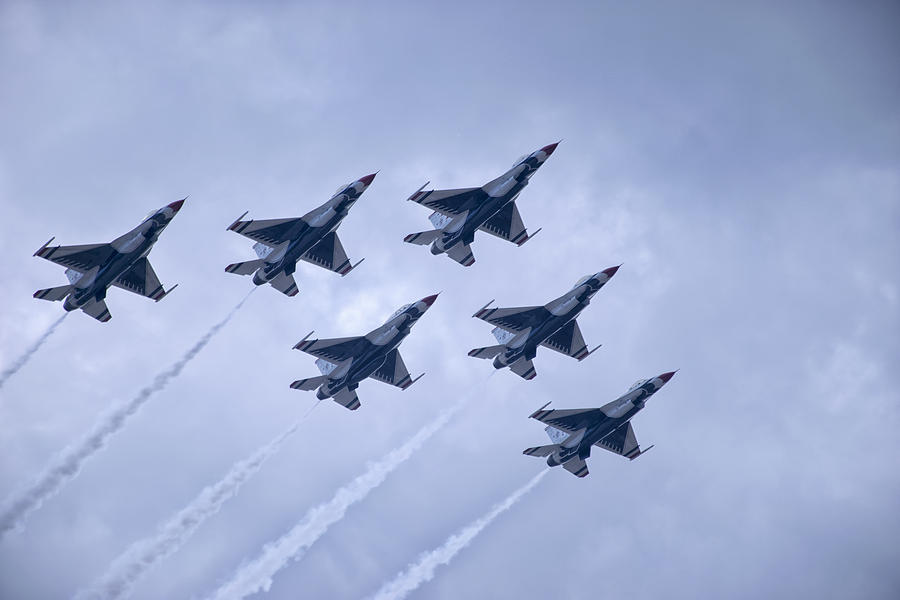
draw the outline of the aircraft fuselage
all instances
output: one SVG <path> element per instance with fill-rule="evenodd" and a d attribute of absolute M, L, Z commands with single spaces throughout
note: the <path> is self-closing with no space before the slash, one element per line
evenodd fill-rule
<path fill-rule="evenodd" d="M 111 242 L 114 252 L 104 263 L 85 273 L 73 283 L 74 289 L 65 299 L 63 306 L 66 311 L 74 311 L 95 300 L 104 300 L 110 285 L 133 266 L 140 259 L 148 255 L 168 222 L 162 214 L 156 212 L 135 228 Z"/>
<path fill-rule="evenodd" d="M 592 447 L 598 442 L 610 435 L 619 427 L 628 421 L 645 407 L 646 400 L 658 390 L 652 379 L 645 382 L 640 386 L 627 392 L 615 400 L 603 406 L 600 410 L 605 414 L 605 418 L 600 420 L 595 424 L 589 427 L 581 434 L 577 434 L 571 437 L 571 441 L 562 443 L 557 451 L 548 457 L 547 464 L 551 466 L 556 466 L 574 458 L 586 459 L 590 456 Z"/>
<path fill-rule="evenodd" d="M 508 366 L 521 359 L 530 360 L 536 356 L 537 349 L 542 343 L 579 316 L 582 311 L 590 304 L 592 298 L 610 278 L 602 273 L 597 273 L 565 294 L 545 305 L 550 317 L 533 325 L 530 329 L 518 333 L 506 343 L 506 350 L 496 356 L 493 363 L 494 367 L 498 369 Z M 601 281 L 600 275 L 606 277 Z"/>
<path fill-rule="evenodd" d="M 396 349 L 409 334 L 413 325 L 424 312 L 418 314 L 418 310 L 414 304 L 402 312 L 390 318 L 385 324 L 370 332 L 363 338 L 370 343 L 360 340 L 360 353 L 352 358 L 348 365 L 340 365 L 328 374 L 328 380 L 317 390 L 317 398 L 322 399 L 332 397 L 345 387 L 354 391 L 361 381 L 369 377 L 383 365 L 389 353 Z"/>
<path fill-rule="evenodd" d="M 521 192 L 528 184 L 531 177 L 543 163 L 532 154 L 499 177 L 482 187 L 480 193 L 471 200 L 466 215 L 459 220 L 455 219 L 443 227 L 441 237 L 434 241 L 430 251 L 436 255 L 443 253 L 459 243 L 471 244 L 478 229 L 510 203 L 515 201 Z"/>
<path fill-rule="evenodd" d="M 353 197 L 346 192 L 353 188 L 351 186 L 318 208 L 305 215 L 296 225 L 289 241 L 281 248 L 276 247 L 265 259 L 265 264 L 254 273 L 253 282 L 258 286 L 269 282 L 283 272 L 291 276 L 296 269 L 297 261 L 328 234 L 336 230 L 347 215 L 360 194 Z"/>

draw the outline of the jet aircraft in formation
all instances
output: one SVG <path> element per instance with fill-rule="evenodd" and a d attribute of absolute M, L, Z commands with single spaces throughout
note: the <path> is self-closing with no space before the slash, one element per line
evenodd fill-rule
<path fill-rule="evenodd" d="M 520 216 L 515 201 L 530 179 L 557 147 L 558 142 L 546 146 L 517 160 L 508 171 L 480 187 L 443 190 L 423 190 L 427 182 L 408 199 L 434 210 L 429 218 L 436 229 L 406 235 L 404 242 L 418 245 L 431 245 L 431 253 L 435 255 L 444 253 L 464 266 L 471 266 L 475 261 L 471 247 L 476 231 L 480 230 L 521 246 L 540 230 L 529 236 Z"/>
<path fill-rule="evenodd" d="M 112 318 L 105 301 L 108 288 L 112 285 L 150 298 L 158 302 L 177 286 L 165 291 L 147 257 L 160 235 L 181 208 L 185 198 L 154 211 L 144 218 L 138 226 L 109 243 L 69 246 L 49 246 L 54 237 L 33 254 L 66 267 L 65 273 L 69 281 L 68 285 L 38 290 L 33 297 L 50 301 L 64 300 L 63 306 L 66 311 L 81 310 L 103 323 Z"/>
<path fill-rule="evenodd" d="M 615 400 L 599 408 L 559 410 L 545 410 L 549 402 L 529 416 L 547 424 L 546 431 L 553 444 L 529 448 L 522 452 L 530 456 L 548 457 L 547 464 L 552 467 L 560 465 L 578 477 L 586 477 L 589 472 L 585 460 L 590 456 L 592 447 L 596 446 L 633 460 L 652 447 L 641 450 L 631 425 L 631 418 L 644 408 L 647 400 L 672 378 L 675 372 L 667 372 L 652 378 L 636 381 L 627 392 Z"/>
<path fill-rule="evenodd" d="M 617 265 L 591 275 L 587 275 L 578 280 L 571 290 L 543 306 L 532 306 L 512 308 L 489 308 L 492 300 L 472 316 L 496 325 L 492 331 L 499 344 L 470 350 L 469 356 L 487 359 L 494 358 L 493 365 L 496 369 L 507 367 L 528 381 L 537 375 L 532 361 L 540 345 L 582 361 L 600 346 L 588 351 L 576 318 L 589 304 L 592 298 L 619 269 Z"/>
<path fill-rule="evenodd" d="M 228 272 L 243 275 L 253 274 L 253 282 L 258 286 L 267 283 L 288 296 L 295 296 L 299 291 L 293 275 L 298 260 L 303 260 L 345 276 L 363 261 L 351 265 L 336 231 L 355 203 L 377 175 L 372 173 L 338 189 L 331 199 L 299 218 L 242 221 L 246 212 L 227 228 L 255 241 L 253 248 L 259 259 L 231 264 L 224 269 Z"/>
<path fill-rule="evenodd" d="M 103 322 L 112 318 L 104 300 L 110 284 L 159 301 L 175 288 L 165 291 L 146 256 L 185 201 L 181 199 L 149 214 L 137 227 L 109 243 L 77 246 L 50 246 L 53 237 L 34 254 L 63 266 L 70 284 L 36 291 L 35 298 L 63 302 L 66 312 L 78 309 Z M 345 275 L 361 263 L 351 264 L 335 231 L 376 176 L 374 172 L 340 188 L 328 201 L 299 218 L 244 221 L 246 212 L 227 228 L 253 240 L 258 259 L 230 264 L 226 272 L 252 276 L 257 286 L 267 283 L 290 297 L 299 293 L 293 274 L 299 259 Z M 559 145 L 555 142 L 519 159 L 508 172 L 478 188 L 422 191 L 427 183 L 408 199 L 434 210 L 429 218 L 436 229 L 407 235 L 404 242 L 431 246 L 432 255 L 444 253 L 466 267 L 475 263 L 471 247 L 478 229 L 521 246 L 539 231 L 529 235 L 514 203 L 533 175 Z M 370 377 L 406 390 L 423 375 L 413 379 L 397 349 L 418 320 L 436 302 L 436 294 L 399 308 L 385 323 L 364 336 L 310 340 L 311 333 L 293 347 L 314 356 L 321 375 L 292 382 L 290 388 L 316 392 L 319 399 L 331 398 L 352 411 L 360 407 L 356 391 L 361 381 Z M 528 381 L 537 375 L 533 363 L 540 345 L 582 361 L 600 346 L 588 351 L 576 318 L 617 271 L 618 265 L 581 278 L 568 292 L 541 307 L 489 308 L 493 300 L 472 316 L 491 323 L 498 344 L 469 351 L 470 357 L 492 359 L 495 369 L 508 368 Z M 524 455 L 547 457 L 549 467 L 560 465 L 580 478 L 589 474 L 586 462 L 594 445 L 632 459 L 643 454 L 630 423 L 649 398 L 672 378 L 674 371 L 652 378 L 636 382 L 623 396 L 597 409 L 545 410 L 549 402 L 530 416 L 545 423 L 552 444 L 526 449 Z"/>
<path fill-rule="evenodd" d="M 410 332 L 411 328 L 436 300 L 436 294 L 403 306 L 390 316 L 384 324 L 363 336 L 328 339 L 308 339 L 312 332 L 293 347 L 317 357 L 316 364 L 323 375 L 294 381 L 290 387 L 300 390 L 310 391 L 318 388 L 317 397 L 321 400 L 331 397 L 338 403 L 351 410 L 356 410 L 360 405 L 356 392 L 360 382 L 368 377 L 399 387 L 404 390 L 408 388 L 424 374 L 412 379 L 397 348 Z"/>

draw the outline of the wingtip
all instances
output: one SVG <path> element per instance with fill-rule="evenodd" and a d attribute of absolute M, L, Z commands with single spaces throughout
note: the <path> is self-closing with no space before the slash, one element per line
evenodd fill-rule
<path fill-rule="evenodd" d="M 248 213 L 250 211 L 245 211 L 242 215 L 237 218 L 233 223 L 226 228 L 226 230 L 234 230 L 235 228 L 240 222 Z"/>
<path fill-rule="evenodd" d="M 300 349 L 301 345 L 305 342 L 313 335 L 314 331 L 315 330 L 311 331 L 298 342 L 293 346 L 293 349 Z"/>
<path fill-rule="evenodd" d="M 481 308 L 472 315 L 473 318 L 476 318 L 483 314 L 486 309 L 496 300 L 492 299 Z"/>
<path fill-rule="evenodd" d="M 407 201 L 412 201 L 418 197 L 418 196 L 423 190 L 426 186 L 430 184 L 430 181 L 426 181 L 425 183 L 412 194 L 408 197 Z"/>
<path fill-rule="evenodd" d="M 56 236 L 52 237 L 33 254 L 33 256 L 37 256 L 44 250 L 48 247 L 50 243 L 52 243 L 55 238 L 55 237 Z"/>
<path fill-rule="evenodd" d="M 530 418 L 535 418 L 539 413 L 543 412 L 546 408 L 546 407 L 550 405 L 552 401 L 550 401 L 546 403 L 541 407 L 532 413 L 529 417 Z"/>

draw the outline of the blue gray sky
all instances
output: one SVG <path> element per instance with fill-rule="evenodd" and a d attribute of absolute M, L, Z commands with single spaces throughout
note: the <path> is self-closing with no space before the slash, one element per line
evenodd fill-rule
<path fill-rule="evenodd" d="M 248 241 L 224 229 L 244 210 L 254 218 L 299 217 L 341 185 L 380 168 L 378 176 L 339 230 L 349 256 L 367 261 L 345 279 L 302 263 L 294 299 L 262 288 L 166 390 L 155 396 L 78 476 L 0 544 L 0 597 L 63 598 L 92 583 L 132 542 L 146 537 L 238 462 L 280 434 L 313 403 L 313 396 L 288 389 L 293 379 L 318 374 L 311 359 L 290 347 L 313 328 L 321 338 L 363 334 L 405 302 L 444 291 L 401 348 L 411 371 L 429 374 L 406 393 L 375 382 L 361 385 L 359 412 L 324 402 L 251 481 L 178 552 L 146 574 L 134 598 L 203 597 L 366 466 L 405 440 L 491 371 L 490 363 L 466 357 L 467 349 L 492 343 L 489 327 L 469 316 L 492 297 L 501 306 L 542 304 L 567 290 L 582 274 L 625 263 L 579 320 L 588 343 L 604 347 L 582 363 L 542 350 L 533 382 L 498 372 L 458 416 L 273 582 L 269 598 L 364 597 L 533 477 L 544 465 L 520 452 L 547 439 L 529 413 L 550 400 L 556 408 L 599 407 L 638 379 L 681 368 L 634 423 L 639 441 L 657 448 L 634 463 L 597 450 L 586 481 L 556 469 L 419 590 L 416 597 L 584 598 L 626 593 L 632 598 L 896 598 L 899 591 L 900 397 L 890 374 L 900 358 L 900 76 L 899 9 L 892 2 L 715 2 L 279 3 L 56 3 L 0 2 L 0 279 L 0 369 L 13 362 L 60 314 L 62 306 L 32 299 L 35 290 L 65 283 L 61 268 L 30 256 L 51 235 L 64 245 L 110 241 L 149 211 L 191 194 L 150 257 L 163 283 L 181 286 L 160 304 L 117 290 L 109 292 L 110 323 L 74 313 L 0 393 L 0 490 L 5 496 L 27 482 L 114 403 L 133 396 L 178 358 L 247 293 L 251 282 L 223 271 L 227 263 L 254 258 Z M 473 245 L 477 262 L 470 270 L 400 241 L 406 233 L 426 229 L 428 211 L 404 200 L 427 179 L 440 188 L 478 186 L 508 168 L 518 156 L 563 138 L 563 142 L 518 200 L 525 224 L 544 231 L 521 249 L 484 234 Z"/>

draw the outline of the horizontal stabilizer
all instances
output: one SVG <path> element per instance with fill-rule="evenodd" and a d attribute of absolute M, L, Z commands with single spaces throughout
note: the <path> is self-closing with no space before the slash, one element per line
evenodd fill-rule
<path fill-rule="evenodd" d="M 95 300 L 81 307 L 84 312 L 101 322 L 107 322 L 112 318 L 104 300 Z"/>
<path fill-rule="evenodd" d="M 42 299 L 50 301 L 60 301 L 70 294 L 74 286 L 70 285 L 44 289 L 36 291 L 33 295 L 34 298 Z"/>
<path fill-rule="evenodd" d="M 468 355 L 471 357 L 486 359 L 490 359 L 501 353 L 507 348 L 501 344 L 492 346 L 477 348 L 469 351 Z"/>
<path fill-rule="evenodd" d="M 585 461 L 580 458 L 575 458 L 564 463 L 562 467 L 574 475 L 580 478 L 586 477 L 589 473 L 589 471 Z"/>
<path fill-rule="evenodd" d="M 521 359 L 509 365 L 510 370 L 526 380 L 530 380 L 536 377 L 536 372 L 532 360 Z"/>
<path fill-rule="evenodd" d="M 271 286 L 288 296 L 295 296 L 299 291 L 294 278 L 292 274 L 287 274 L 286 272 L 282 271 L 273 279 L 269 282 Z"/>
<path fill-rule="evenodd" d="M 551 455 L 558 447 L 557 443 L 556 444 L 548 445 L 529 448 L 523 451 L 523 454 L 531 456 L 544 457 Z"/>
<path fill-rule="evenodd" d="M 361 405 L 358 399 L 356 392 L 345 387 L 333 397 L 334 401 L 350 410 L 357 410 Z"/>
<path fill-rule="evenodd" d="M 311 391 L 316 389 L 322 385 L 326 381 L 327 377 L 323 375 L 321 376 L 313 377 L 294 381 L 290 386 L 293 389 L 305 391 Z"/>
<path fill-rule="evenodd" d="M 258 259 L 244 262 L 232 263 L 225 268 L 226 272 L 242 275 L 248 275 L 252 274 L 260 268 L 264 264 L 264 260 Z"/>
<path fill-rule="evenodd" d="M 419 245 L 427 245 L 432 243 L 442 235 L 442 230 L 432 230 L 415 233 L 410 234 L 404 237 L 404 242 Z"/>
<path fill-rule="evenodd" d="M 475 259 L 473 253 L 469 244 L 463 243 L 459 243 L 449 248 L 446 253 L 449 257 L 463 266 L 468 267 L 475 263 Z"/>

